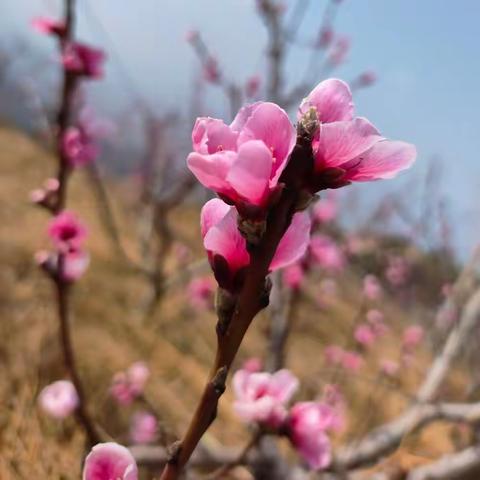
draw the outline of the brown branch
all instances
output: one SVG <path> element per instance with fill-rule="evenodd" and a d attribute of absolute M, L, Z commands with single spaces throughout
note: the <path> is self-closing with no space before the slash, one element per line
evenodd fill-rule
<path fill-rule="evenodd" d="M 246 332 L 256 314 L 265 307 L 268 296 L 266 281 L 270 264 L 280 240 L 291 222 L 300 193 L 300 182 L 312 162 L 311 138 L 312 132 L 305 132 L 300 129 L 296 147 L 280 180 L 285 186 L 278 201 L 271 209 L 266 220 L 266 230 L 258 245 L 252 246 L 250 253 L 250 262 L 243 285 L 238 295 L 229 321 L 220 323 L 217 329 L 217 351 L 215 361 L 204 391 L 185 436 L 176 446 L 169 462 L 163 472 L 160 480 L 173 480 L 178 478 L 201 438 L 215 418 L 219 399 L 224 390 L 226 377 Z"/>

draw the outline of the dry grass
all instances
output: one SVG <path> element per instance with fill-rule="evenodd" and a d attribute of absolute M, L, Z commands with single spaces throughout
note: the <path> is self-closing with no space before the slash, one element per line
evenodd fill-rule
<path fill-rule="evenodd" d="M 34 479 L 79 479 L 82 453 L 82 434 L 70 420 L 60 425 L 42 416 L 36 405 L 36 394 L 45 384 L 64 376 L 49 282 L 35 267 L 32 258 L 33 252 L 47 244 L 44 235 L 46 214 L 28 204 L 28 192 L 41 183 L 54 166 L 50 157 L 20 134 L 0 129 L 0 262 L 0 426 L 0 480 Z M 114 257 L 110 243 L 98 221 L 94 197 L 81 172 L 73 179 L 70 206 L 88 222 L 91 232 L 88 246 L 92 255 L 92 264 L 88 273 L 75 289 L 73 303 L 75 344 L 81 373 L 95 417 L 109 433 L 124 442 L 131 409 L 117 408 L 108 396 L 108 387 L 113 373 L 140 359 L 147 361 L 153 373 L 146 394 L 173 432 L 182 432 L 199 396 L 214 350 L 214 316 L 208 312 L 195 312 L 189 307 L 182 290 L 170 292 L 152 321 L 145 325 L 140 307 L 149 292 L 143 279 Z M 342 299 L 323 312 L 312 300 L 316 291 L 314 283 L 300 305 L 289 347 L 289 365 L 303 380 L 301 398 L 315 398 L 333 375 L 325 369 L 322 351 L 324 344 L 343 343 L 359 305 L 358 279 L 351 275 L 342 280 Z M 344 437 L 354 438 L 375 424 L 380 423 L 401 410 L 421 377 L 423 367 L 428 364 L 428 353 L 422 352 L 414 368 L 397 383 L 378 381 L 378 359 L 384 356 L 394 357 L 398 352 L 396 334 L 408 319 L 392 301 L 382 306 L 392 327 L 392 335 L 370 356 L 367 366 L 360 375 L 336 377 L 342 384 L 351 409 L 350 426 Z M 412 458 L 405 452 L 418 452 L 424 459 L 452 448 L 445 427 L 439 426 L 406 441 L 396 460 L 410 462 Z M 245 439 L 247 434 L 234 415 L 231 406 L 232 394 L 227 391 L 209 438 L 233 445 Z M 135 215 L 120 213 L 127 211 L 129 194 L 124 185 L 111 186 L 116 213 L 120 220 L 124 242 L 131 258 L 136 256 Z M 183 208 L 176 212 L 175 225 L 179 232 L 195 249 L 198 256 L 202 255 L 198 238 L 198 211 L 194 208 Z M 254 323 L 241 350 L 239 362 L 250 356 L 264 356 L 266 320 L 262 314 Z"/>

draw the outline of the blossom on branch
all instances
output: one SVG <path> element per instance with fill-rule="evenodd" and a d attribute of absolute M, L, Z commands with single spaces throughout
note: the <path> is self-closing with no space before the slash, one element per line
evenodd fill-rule
<path fill-rule="evenodd" d="M 45 387 L 41 392 L 38 399 L 39 404 L 42 410 L 51 417 L 58 419 L 63 419 L 69 416 L 79 406 L 79 398 L 76 390 L 72 382 L 65 380 L 59 380 Z"/>
<path fill-rule="evenodd" d="M 94 446 L 86 458 L 83 471 L 83 480 L 138 480 L 138 469 L 134 458 L 128 449 L 118 444 L 111 442 L 98 444 Z"/>

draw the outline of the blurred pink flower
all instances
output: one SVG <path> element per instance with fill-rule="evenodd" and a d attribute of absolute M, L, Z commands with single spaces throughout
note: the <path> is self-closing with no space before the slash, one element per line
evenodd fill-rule
<path fill-rule="evenodd" d="M 64 49 L 62 55 L 62 62 L 65 69 L 75 74 L 91 78 L 101 78 L 103 75 L 103 64 L 105 60 L 105 53 L 101 50 L 79 42 L 74 42 L 68 44 Z"/>
<path fill-rule="evenodd" d="M 350 38 L 346 36 L 339 36 L 332 47 L 331 51 L 329 54 L 329 62 L 335 66 L 342 64 L 345 60 L 350 50 L 351 44 Z"/>
<path fill-rule="evenodd" d="M 192 307 L 201 310 L 205 310 L 213 306 L 213 301 L 216 285 L 212 277 L 210 276 L 205 276 L 203 277 L 195 278 L 191 280 L 187 287 L 187 298 Z"/>
<path fill-rule="evenodd" d="M 192 29 L 190 30 L 188 30 L 185 34 L 185 40 L 190 43 L 194 43 L 199 38 L 199 34 L 198 30 Z"/>
<path fill-rule="evenodd" d="M 251 422 L 256 422 L 267 425 L 274 428 L 279 427 L 286 417 L 286 411 L 285 406 L 290 400 L 298 388 L 299 383 L 296 377 L 291 374 L 288 370 L 280 370 L 272 374 L 265 372 L 253 372 L 246 370 L 238 370 L 233 377 L 233 387 L 236 399 L 234 403 L 234 408 L 236 412 L 244 421 Z"/>
<path fill-rule="evenodd" d="M 81 247 L 87 235 L 87 230 L 83 223 L 79 220 L 75 214 L 69 211 L 63 211 L 50 220 L 47 231 L 50 238 L 59 251 L 65 252 L 71 249 L 77 249 Z"/>
<path fill-rule="evenodd" d="M 138 480 L 138 469 L 134 458 L 128 449 L 116 443 L 110 442 L 95 445 L 86 457 L 83 472 L 83 480 Z"/>
<path fill-rule="evenodd" d="M 205 204 L 201 213 L 201 229 L 204 242 L 204 246 L 207 251 L 209 260 L 219 285 L 232 291 L 237 287 L 239 272 L 250 263 L 250 257 L 246 247 L 246 241 L 239 231 L 237 225 L 237 213 L 234 207 L 230 207 L 220 199 L 212 199 Z M 270 272 L 287 266 L 296 261 L 304 255 L 308 244 L 310 228 L 310 217 L 304 212 L 300 212 L 294 215 L 292 222 L 280 242 L 270 265 Z"/>
<path fill-rule="evenodd" d="M 55 35 L 59 37 L 64 37 L 66 30 L 64 22 L 45 17 L 36 17 L 32 19 L 31 25 L 33 29 L 40 33 L 45 34 Z"/>
<path fill-rule="evenodd" d="M 326 48 L 330 46 L 334 38 L 334 32 L 332 28 L 330 26 L 326 25 L 321 29 L 316 42 L 316 46 L 319 48 Z"/>
<path fill-rule="evenodd" d="M 354 117 L 354 110 L 351 91 L 346 83 L 337 79 L 329 79 L 320 83 L 304 100 L 300 106 L 298 114 L 299 119 L 312 108 L 315 108 L 321 122 L 320 131 L 313 143 L 315 159 L 314 173 L 310 181 L 310 189 L 314 192 L 327 188 L 337 188 L 355 181 L 369 181 L 394 177 L 398 172 L 411 166 L 416 156 L 415 146 L 406 143 L 386 140 L 368 120 L 360 117 Z"/>
<path fill-rule="evenodd" d="M 365 71 L 360 74 L 357 78 L 355 82 L 358 87 L 367 87 L 373 85 L 377 80 L 377 74 L 373 71 Z"/>
<path fill-rule="evenodd" d="M 387 333 L 389 329 L 387 325 L 385 324 L 384 320 L 384 316 L 381 311 L 374 309 L 370 309 L 372 310 L 367 311 L 366 318 L 376 336 L 379 337 L 383 336 Z"/>
<path fill-rule="evenodd" d="M 353 372 L 357 372 L 363 367 L 364 361 L 361 355 L 356 352 L 350 351 L 344 351 L 342 358 L 342 365 L 344 369 Z"/>
<path fill-rule="evenodd" d="M 147 382 L 150 376 L 150 371 L 147 365 L 143 362 L 135 362 L 125 371 L 117 372 L 113 377 L 110 392 L 113 398 L 121 405 L 129 405 L 137 398 L 143 394 Z"/>
<path fill-rule="evenodd" d="M 287 267 L 283 271 L 283 278 L 285 285 L 293 290 L 298 290 L 302 283 L 305 276 L 304 270 L 302 266 L 299 262 L 297 262 Z"/>
<path fill-rule="evenodd" d="M 187 158 L 188 167 L 201 183 L 232 203 L 236 205 L 242 215 L 251 211 L 260 215 L 277 189 L 279 178 L 285 167 L 296 140 L 295 130 L 285 111 L 273 103 L 258 102 L 241 109 L 231 124 L 227 125 L 220 120 L 209 118 L 200 118 L 196 121 L 192 135 L 194 151 Z"/>
<path fill-rule="evenodd" d="M 245 93 L 247 98 L 251 99 L 257 96 L 258 93 L 261 85 L 261 79 L 260 75 L 254 75 L 250 77 L 247 80 L 245 87 Z"/>
<path fill-rule="evenodd" d="M 69 282 L 73 282 L 81 278 L 88 268 L 90 261 L 90 256 L 85 250 L 77 248 L 75 249 L 70 249 L 63 257 L 63 266 L 62 275 L 63 279 Z"/>
<path fill-rule="evenodd" d="M 131 421 L 130 430 L 130 437 L 132 442 L 136 444 L 147 444 L 152 442 L 156 439 L 158 428 L 158 423 L 154 415 L 148 412 L 141 411 L 134 414 Z"/>
<path fill-rule="evenodd" d="M 364 323 L 357 326 L 354 333 L 354 337 L 357 342 L 361 345 L 365 347 L 371 347 L 374 343 L 377 337 L 373 328 L 369 325 Z"/>
<path fill-rule="evenodd" d="M 396 377 L 399 372 L 400 366 L 398 362 L 387 359 L 383 359 L 385 360 L 382 360 L 380 365 L 381 371 L 383 374 L 391 377 Z"/>
<path fill-rule="evenodd" d="M 335 345 L 330 345 L 325 348 L 324 353 L 325 360 L 327 364 L 333 365 L 337 365 L 341 363 L 343 358 L 344 352 L 343 348 L 339 346 Z"/>
<path fill-rule="evenodd" d="M 332 238 L 322 234 L 315 234 L 311 236 L 309 248 L 312 258 L 317 264 L 326 270 L 332 272 L 339 272 L 343 270 L 345 266 L 345 257 L 341 249 L 337 245 Z"/>
<path fill-rule="evenodd" d="M 301 402 L 294 405 L 289 413 L 288 420 L 288 429 L 290 440 L 298 452 L 311 468 L 315 470 L 320 470 L 325 468 L 330 464 L 331 458 L 331 445 L 327 433 L 338 425 L 338 418 L 336 413 L 332 407 L 326 404 L 317 402 Z"/>
<path fill-rule="evenodd" d="M 419 325 L 413 325 L 406 328 L 403 333 L 402 345 L 405 350 L 411 350 L 417 347 L 422 341 L 424 337 L 424 332 L 423 328 Z"/>
<path fill-rule="evenodd" d="M 67 128 L 62 139 L 62 149 L 64 154 L 68 159 L 71 166 L 76 167 L 80 167 L 93 162 L 97 157 L 99 152 L 97 146 L 89 136 L 79 128 L 73 126 L 68 128 Z"/>
<path fill-rule="evenodd" d="M 75 388 L 72 382 L 65 380 L 59 380 L 45 387 L 41 392 L 38 399 L 41 409 L 50 416 L 57 419 L 62 419 L 72 414 L 79 404 L 79 399 Z"/>
<path fill-rule="evenodd" d="M 257 358 L 256 356 L 245 361 L 243 365 L 241 370 L 243 370 L 252 373 L 256 372 L 260 372 L 262 369 L 262 363 L 261 359 Z"/>
<path fill-rule="evenodd" d="M 337 206 L 336 195 L 334 191 L 329 191 L 326 196 L 321 198 L 313 207 L 313 219 L 317 222 L 321 224 L 328 223 L 335 219 L 338 210 Z"/>
<path fill-rule="evenodd" d="M 221 77 L 219 69 L 217 60 L 213 57 L 208 57 L 205 61 L 203 67 L 203 72 L 205 80 L 209 82 L 214 84 L 219 82 Z"/>
<path fill-rule="evenodd" d="M 383 294 L 383 290 L 380 283 L 375 275 L 369 274 L 364 277 L 363 282 L 363 294 L 367 299 L 372 300 L 377 300 L 381 298 Z"/>

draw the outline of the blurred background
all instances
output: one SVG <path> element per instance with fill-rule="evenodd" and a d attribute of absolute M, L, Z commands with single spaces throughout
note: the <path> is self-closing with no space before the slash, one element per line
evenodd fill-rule
<path fill-rule="evenodd" d="M 480 138 L 478 125 L 480 62 L 479 3 L 473 0 L 450 1 L 378 0 L 284 0 L 271 15 L 262 10 L 262 0 L 139 0 L 135 2 L 77 0 L 75 37 L 106 52 L 102 78 L 82 81 L 75 99 L 77 111 L 88 109 L 97 126 L 99 152 L 94 162 L 73 176 L 68 202 L 89 227 L 90 267 L 73 294 L 74 340 L 80 370 L 97 422 L 121 443 L 131 443 L 132 418 L 139 410 L 153 413 L 158 424 L 148 443 L 164 445 L 181 433 L 198 398 L 215 349 L 213 301 L 214 283 L 204 258 L 199 231 L 199 209 L 209 194 L 193 181 L 184 164 L 191 147 L 191 131 L 196 116 L 213 116 L 230 121 L 245 102 L 275 100 L 295 119 L 297 105 L 318 82 L 333 75 L 351 84 L 357 114 L 371 120 L 386 137 L 416 144 L 419 156 L 413 168 L 391 181 L 355 185 L 321 198 L 316 214 L 320 231 L 333 242 L 315 259 L 301 288 L 292 286 L 294 328 L 288 345 L 287 364 L 302 380 L 302 397 L 313 398 L 332 380 L 339 384 L 349 406 L 348 426 L 336 441 L 355 440 L 405 408 L 462 312 L 463 302 L 477 283 L 476 264 L 470 260 L 479 238 Z M 64 376 L 51 287 L 33 260 L 34 253 L 48 245 L 45 213 L 28 202 L 30 193 L 55 173 L 55 120 L 59 108 L 62 73 L 56 40 L 32 27 L 34 17 L 62 18 L 64 2 L 49 0 L 2 0 L 0 19 L 0 307 L 0 478 L 79 478 L 83 436 L 73 422 L 52 421 L 39 412 L 36 399 L 43 386 Z M 471 432 L 442 424 L 406 440 L 394 461 L 405 469 L 469 444 Z M 465 347 L 465 356 L 442 390 L 446 399 L 460 401 L 476 399 L 480 376 L 466 373 L 478 361 L 478 331 Z M 136 361 L 146 362 L 152 374 L 144 396 L 130 406 L 119 405 L 111 393 L 112 377 Z M 248 438 L 231 408 L 233 394 L 229 390 L 208 440 L 208 445 L 235 444 Z M 244 345 L 238 364 L 253 356 L 268 362 L 271 312 L 262 313 Z M 389 331 L 371 347 L 360 342 L 354 333 L 371 310 L 381 311 Z M 329 365 L 328 346 L 341 345 L 362 357 L 358 366 Z M 409 326 L 421 329 L 408 369 L 386 373 L 385 361 L 403 365 Z M 282 25 L 282 57 L 272 66 L 272 14 Z M 278 86 L 272 81 L 272 67 L 281 74 Z M 240 468 L 231 478 L 252 478 Z M 381 293 L 368 294 L 372 281 Z M 379 408 L 363 416 L 374 401 Z M 149 470 L 142 474 L 151 479 L 158 472 Z M 456 282 L 466 265 L 472 268 Z"/>

